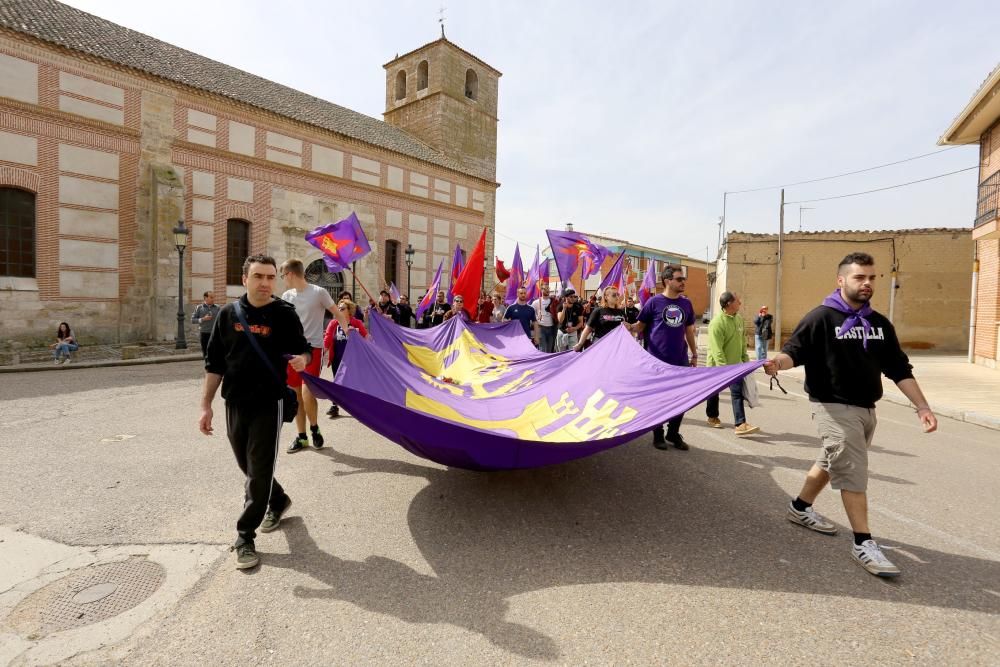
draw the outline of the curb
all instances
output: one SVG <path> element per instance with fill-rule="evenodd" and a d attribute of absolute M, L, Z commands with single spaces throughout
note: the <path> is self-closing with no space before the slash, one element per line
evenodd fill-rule
<path fill-rule="evenodd" d="M 194 361 L 204 359 L 200 353 L 152 357 L 128 360 L 112 360 L 75 363 L 68 366 L 43 365 L 33 366 L 0 366 L 0 374 L 11 373 L 54 371 L 110 367 L 159 364 L 175 362 Z"/>
<path fill-rule="evenodd" d="M 994 430 L 1000 430 L 1000 418 L 973 411 L 964 411 L 960 409 L 944 405 L 932 405 L 933 412 L 940 417 L 944 417 Z M 883 393 L 882 400 L 906 407 L 913 407 L 910 402 L 903 394 L 889 391 Z M 785 375 L 781 379 L 790 379 L 797 382 L 800 386 L 804 384 L 804 378 Z"/>

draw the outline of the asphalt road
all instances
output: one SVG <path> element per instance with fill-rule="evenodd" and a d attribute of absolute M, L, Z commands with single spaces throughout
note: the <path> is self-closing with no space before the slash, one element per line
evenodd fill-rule
<path fill-rule="evenodd" d="M 80 664 L 114 661 L 132 665 L 434 663 L 514 663 L 839 664 L 869 662 L 920 664 L 997 664 L 1000 660 L 1000 496 L 995 493 L 1000 445 L 995 432 L 944 418 L 937 434 L 923 435 L 911 410 L 883 403 L 872 454 L 870 494 L 873 532 L 904 572 L 896 581 L 870 577 L 849 558 L 850 535 L 838 497 L 827 491 L 816 506 L 843 528 L 836 538 L 816 534 L 786 522 L 783 509 L 813 460 L 818 442 L 801 389 L 791 382 L 789 397 L 761 390 L 764 405 L 749 414 L 764 433 L 740 441 L 728 430 L 707 429 L 699 406 L 682 427 L 693 451 L 656 451 L 647 436 L 598 456 L 546 469 L 500 473 L 452 471 L 413 457 L 348 417 L 321 421 L 330 448 L 279 456 L 279 477 L 295 504 L 281 531 L 257 538 L 263 566 L 250 574 L 235 571 L 228 553 L 179 602 L 120 645 L 73 659 Z M 0 524 L 69 545 L 230 544 L 242 499 L 242 481 L 226 442 L 220 402 L 213 438 L 196 432 L 200 364 L 189 363 L 5 375 L 0 386 Z M 732 419 L 724 398 L 722 420 Z"/>

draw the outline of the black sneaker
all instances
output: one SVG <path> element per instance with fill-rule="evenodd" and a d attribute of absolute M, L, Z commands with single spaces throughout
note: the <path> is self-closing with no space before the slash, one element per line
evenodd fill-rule
<path fill-rule="evenodd" d="M 689 446 L 679 433 L 674 436 L 667 439 L 670 444 L 674 447 L 679 450 L 686 451 L 690 449 Z"/>
<path fill-rule="evenodd" d="M 291 443 L 287 449 L 287 453 L 292 453 L 300 451 L 305 448 L 308 444 L 308 440 L 305 438 L 300 438 L 296 436 L 292 443 Z"/>
<path fill-rule="evenodd" d="M 286 502 L 283 508 L 280 512 L 276 512 L 269 510 L 266 512 L 265 517 L 258 530 L 263 533 L 268 533 L 277 529 L 283 516 L 289 509 L 292 503 L 291 499 L 286 497 Z"/>
<path fill-rule="evenodd" d="M 327 414 L 331 419 L 339 417 L 339 406 L 334 404 L 328 409 Z"/>
<path fill-rule="evenodd" d="M 230 548 L 230 551 L 236 551 L 236 569 L 242 570 L 254 568 L 259 564 L 260 559 L 255 550 L 254 542 L 250 541 Z"/>
<path fill-rule="evenodd" d="M 664 436 L 664 432 L 662 428 L 658 428 L 653 430 L 653 444 L 657 449 L 666 450 L 668 447 L 665 440 Z"/>
<path fill-rule="evenodd" d="M 318 428 L 311 431 L 312 447 L 317 450 L 323 448 L 325 442 L 323 437 Z"/>

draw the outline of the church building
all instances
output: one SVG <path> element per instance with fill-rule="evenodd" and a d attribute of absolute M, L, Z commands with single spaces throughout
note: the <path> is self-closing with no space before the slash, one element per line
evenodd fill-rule
<path fill-rule="evenodd" d="M 468 252 L 486 228 L 488 258 L 494 248 L 498 82 L 501 72 L 442 37 L 385 64 L 386 88 L 384 122 L 212 60 L 52 0 L 6 0 L 0 4 L 0 312 L 0 348 L 50 343 L 59 321 L 68 321 L 85 344 L 172 340 L 177 329 L 179 254 L 173 230 L 184 220 L 183 293 L 187 314 L 208 290 L 221 302 L 242 295 L 241 268 L 247 254 L 268 253 L 279 261 L 297 256 L 307 263 L 307 279 L 334 292 L 353 288 L 350 274 L 327 274 L 319 252 L 303 240 L 306 231 L 357 213 L 373 249 L 357 266 L 357 277 L 373 292 L 392 282 L 413 299 L 421 297 L 439 262 L 447 269 L 456 243 Z"/>

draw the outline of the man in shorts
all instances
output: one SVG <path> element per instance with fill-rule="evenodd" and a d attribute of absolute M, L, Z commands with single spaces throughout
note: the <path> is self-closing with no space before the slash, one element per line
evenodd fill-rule
<path fill-rule="evenodd" d="M 887 559 L 869 531 L 867 499 L 868 453 L 876 426 L 875 405 L 882 395 L 881 373 L 892 380 L 916 408 L 916 415 L 926 433 L 936 431 L 937 421 L 912 373 L 912 367 L 901 348 L 892 324 L 869 306 L 877 274 L 872 256 L 864 253 L 850 253 L 838 265 L 837 288 L 822 304 L 805 315 L 779 353 L 763 366 L 770 376 L 797 365 L 805 365 L 805 386 L 823 446 L 816 462 L 807 473 L 802 489 L 786 510 L 789 520 L 817 532 L 832 535 L 837 532 L 836 525 L 812 510 L 812 504 L 828 483 L 840 493 L 854 535 L 852 558 L 871 574 L 883 577 L 898 576 L 900 569 Z"/>
<path fill-rule="evenodd" d="M 293 305 L 302 325 L 307 340 L 312 350 L 311 360 L 303 371 L 319 377 L 321 370 L 324 324 L 324 315 L 328 311 L 336 317 L 339 313 L 331 295 L 321 287 L 307 283 L 304 277 L 304 265 L 301 260 L 293 258 L 285 261 L 278 270 L 287 288 L 280 298 Z M 300 405 L 296 417 L 297 435 L 287 449 L 288 453 L 298 452 L 309 444 L 306 431 L 306 423 L 308 419 L 313 448 L 320 449 L 325 444 L 318 425 L 318 401 L 304 384 L 301 375 L 289 365 L 287 381 L 288 386 L 295 390 Z"/>

